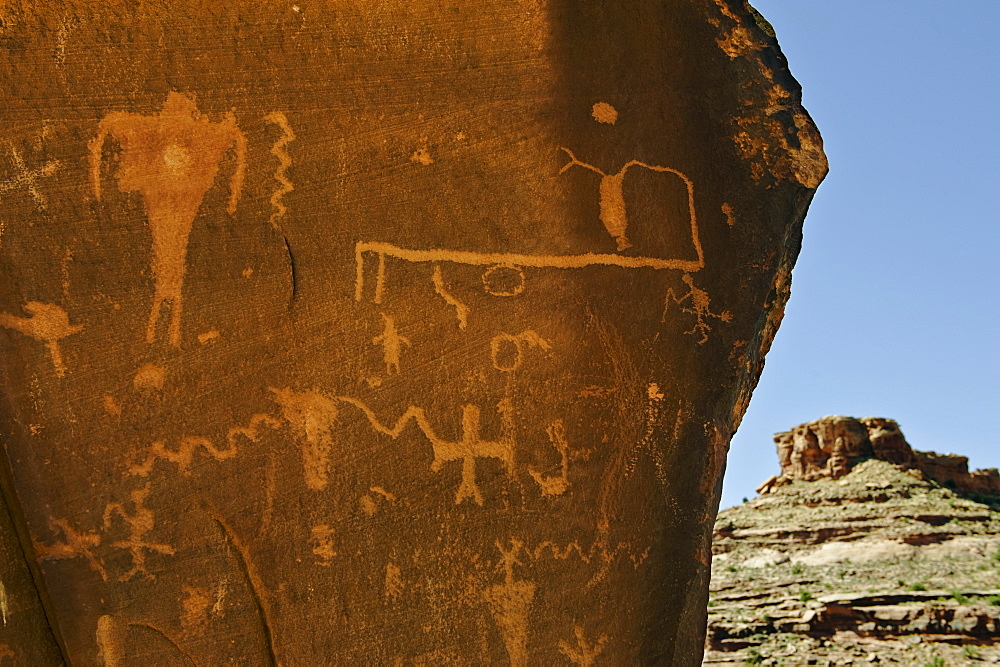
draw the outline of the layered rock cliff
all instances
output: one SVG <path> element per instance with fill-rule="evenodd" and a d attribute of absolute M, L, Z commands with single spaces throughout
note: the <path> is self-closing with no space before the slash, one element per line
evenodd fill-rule
<path fill-rule="evenodd" d="M 912 450 L 893 420 L 826 417 L 775 436 L 783 473 L 763 486 L 763 495 L 721 512 L 715 528 L 713 569 L 706 664 L 942 664 L 971 664 L 1000 657 L 1000 496 L 962 492 L 962 488 L 983 488 L 974 480 L 991 479 L 995 471 L 968 473 L 967 458 Z"/>

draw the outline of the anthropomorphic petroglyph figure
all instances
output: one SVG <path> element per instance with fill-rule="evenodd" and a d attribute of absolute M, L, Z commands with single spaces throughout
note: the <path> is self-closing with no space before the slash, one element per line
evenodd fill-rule
<path fill-rule="evenodd" d="M 101 534 L 90 532 L 78 532 L 64 519 L 49 519 L 49 525 L 52 530 L 61 532 L 64 539 L 63 543 L 45 544 L 32 540 L 33 548 L 39 560 L 58 560 L 82 557 L 86 559 L 93 570 L 99 573 L 103 579 L 107 580 L 106 571 L 91 550 L 101 545 Z"/>
<path fill-rule="evenodd" d="M 235 213 L 245 173 L 247 141 L 231 112 L 221 122 L 213 122 L 199 112 L 193 97 L 171 91 L 161 112 L 150 115 L 122 112 L 111 112 L 101 120 L 97 136 L 89 143 L 91 179 L 96 198 L 101 200 L 101 168 L 104 144 L 109 135 L 117 140 L 122 150 L 120 167 L 116 175 L 119 187 L 124 192 L 139 192 L 143 198 L 152 240 L 152 268 L 154 275 L 155 293 L 146 333 L 147 342 L 154 342 L 161 308 L 166 303 L 170 304 L 169 343 L 179 347 L 181 338 L 182 287 L 186 268 L 188 240 L 193 223 L 205 195 L 215 182 L 220 162 L 229 150 L 235 148 L 237 163 L 230 184 L 230 195 L 227 209 L 230 215 Z"/>
<path fill-rule="evenodd" d="M 569 156 L 570 162 L 563 166 L 559 173 L 563 173 L 574 166 L 579 166 L 602 176 L 599 188 L 599 202 L 600 212 L 599 217 L 607 231 L 617 241 L 617 250 L 621 252 L 633 246 L 627 237 L 628 219 L 623 187 L 626 172 L 633 167 L 641 167 L 656 172 L 675 174 L 687 183 L 687 179 L 676 170 L 667 167 L 652 165 L 636 160 L 632 160 L 626 163 L 615 174 L 608 174 L 593 165 L 580 161 L 569 148 L 559 148 Z"/>
<path fill-rule="evenodd" d="M 383 346 L 383 356 L 387 374 L 400 373 L 400 357 L 403 345 L 410 346 L 411 344 L 410 340 L 398 333 L 393 317 L 383 313 L 384 329 L 383 334 L 377 337 L 373 338 L 373 344 Z"/>
<path fill-rule="evenodd" d="M 502 556 L 497 568 L 504 572 L 504 582 L 483 590 L 483 596 L 488 605 L 502 637 L 507 651 L 511 667 L 526 667 L 529 663 L 528 641 L 530 629 L 529 615 L 536 591 L 535 583 L 525 580 L 515 580 L 514 575 L 514 566 L 522 564 L 517 556 L 523 547 L 523 541 L 512 539 L 510 549 L 506 549 L 500 542 L 495 543 Z"/>
<path fill-rule="evenodd" d="M 711 311 L 709 293 L 695 286 L 692 276 L 684 273 L 682 279 L 689 289 L 687 293 L 680 297 L 676 296 L 671 289 L 667 289 L 667 294 L 664 315 L 664 320 L 671 303 L 681 306 L 681 311 L 695 316 L 696 320 L 695 325 L 684 333 L 691 334 L 700 334 L 702 338 L 698 341 L 699 345 L 706 342 L 711 328 L 706 321 L 706 318 L 714 318 L 728 323 L 733 316 L 728 310 L 718 314 Z M 686 302 L 690 302 L 690 306 L 682 306 Z"/>
<path fill-rule="evenodd" d="M 149 542 L 144 538 L 154 529 L 154 512 L 144 506 L 144 502 L 149 493 L 148 485 L 140 489 L 132 490 L 131 495 L 134 513 L 129 514 L 121 503 L 111 503 L 106 506 L 103 516 L 104 530 L 109 530 L 112 526 L 114 514 L 118 514 L 129 528 L 128 538 L 111 543 L 112 547 L 128 551 L 132 557 L 133 567 L 118 579 L 126 582 L 141 572 L 149 577 L 155 578 L 146 568 L 146 551 L 169 555 L 174 554 L 174 549 L 169 545 Z"/>
<path fill-rule="evenodd" d="M 0 326 L 15 330 L 45 343 L 49 351 L 56 374 L 61 377 L 65 375 L 66 371 L 58 341 L 83 329 L 82 325 L 70 325 L 68 314 L 58 305 L 32 301 L 26 303 L 23 308 L 31 316 L 26 318 L 16 316 L 6 313 L 0 313 Z"/>

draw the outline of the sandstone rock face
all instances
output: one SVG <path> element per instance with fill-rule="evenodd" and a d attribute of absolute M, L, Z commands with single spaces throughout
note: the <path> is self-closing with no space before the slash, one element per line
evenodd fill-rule
<path fill-rule="evenodd" d="M 757 491 L 763 493 L 774 489 L 790 480 L 813 481 L 824 478 L 836 479 L 846 474 L 858 463 L 871 457 L 918 471 L 937 482 L 965 493 L 1000 494 L 1000 474 L 997 469 L 968 470 L 968 457 L 913 450 L 907 442 L 896 422 L 889 419 L 870 417 L 861 419 L 839 416 L 830 416 L 799 425 L 790 431 L 775 434 L 774 438 L 781 467 L 780 475 L 767 480 Z"/>
<path fill-rule="evenodd" d="M 6 586 L 20 597 L 12 623 L 36 623 L 4 648 L 18 660 L 56 653 L 75 664 L 311 664 L 551 664 L 698 664 L 704 634 L 711 534 L 726 453 L 783 312 L 807 204 L 827 169 L 820 142 L 767 23 L 741 0 L 608 3 L 561 0 L 208 2 L 12 1 L 0 8 L 0 348 L 0 435 L 5 447 L 2 486 L 17 536 Z"/>

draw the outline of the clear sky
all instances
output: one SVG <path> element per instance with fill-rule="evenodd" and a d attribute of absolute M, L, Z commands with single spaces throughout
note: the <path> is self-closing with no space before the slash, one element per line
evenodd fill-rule
<path fill-rule="evenodd" d="M 792 297 L 748 412 L 731 446 L 722 508 L 755 495 L 755 486 L 779 470 L 771 434 L 828 414 L 896 418 L 912 447 L 969 456 L 971 468 L 1000 467 L 1000 297 L 1000 243 L 998 203 L 1000 196 L 1000 38 L 1000 0 L 750 0 L 773 25 L 792 72 L 804 89 L 804 104 L 822 132 L 832 171 L 817 193 L 805 223 L 803 249 L 793 274 Z"/>

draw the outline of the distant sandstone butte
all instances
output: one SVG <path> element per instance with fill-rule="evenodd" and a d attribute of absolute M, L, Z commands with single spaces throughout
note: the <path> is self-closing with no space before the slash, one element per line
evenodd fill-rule
<path fill-rule="evenodd" d="M 769 25 L 743 0 L 381 0 L 373 3 L 338 0 L 10 0 L 0 5 L 0 481 L 9 521 L 0 521 L 0 576 L 8 593 L 0 655 L 34 664 L 461 665 L 697 665 L 705 632 L 713 528 L 728 448 L 783 315 L 807 207 L 827 168 L 821 141 Z"/>
<path fill-rule="evenodd" d="M 801 424 L 788 431 L 775 434 L 774 438 L 781 467 L 781 473 L 768 479 L 757 489 L 758 493 L 766 493 L 790 480 L 812 481 L 825 478 L 840 478 L 862 461 L 872 458 L 898 465 L 905 469 L 916 470 L 932 480 L 961 492 L 987 494 L 1000 494 L 1000 474 L 996 468 L 968 471 L 968 457 L 912 449 L 894 420 L 874 417 L 858 418 L 839 416 L 829 416 Z"/>

